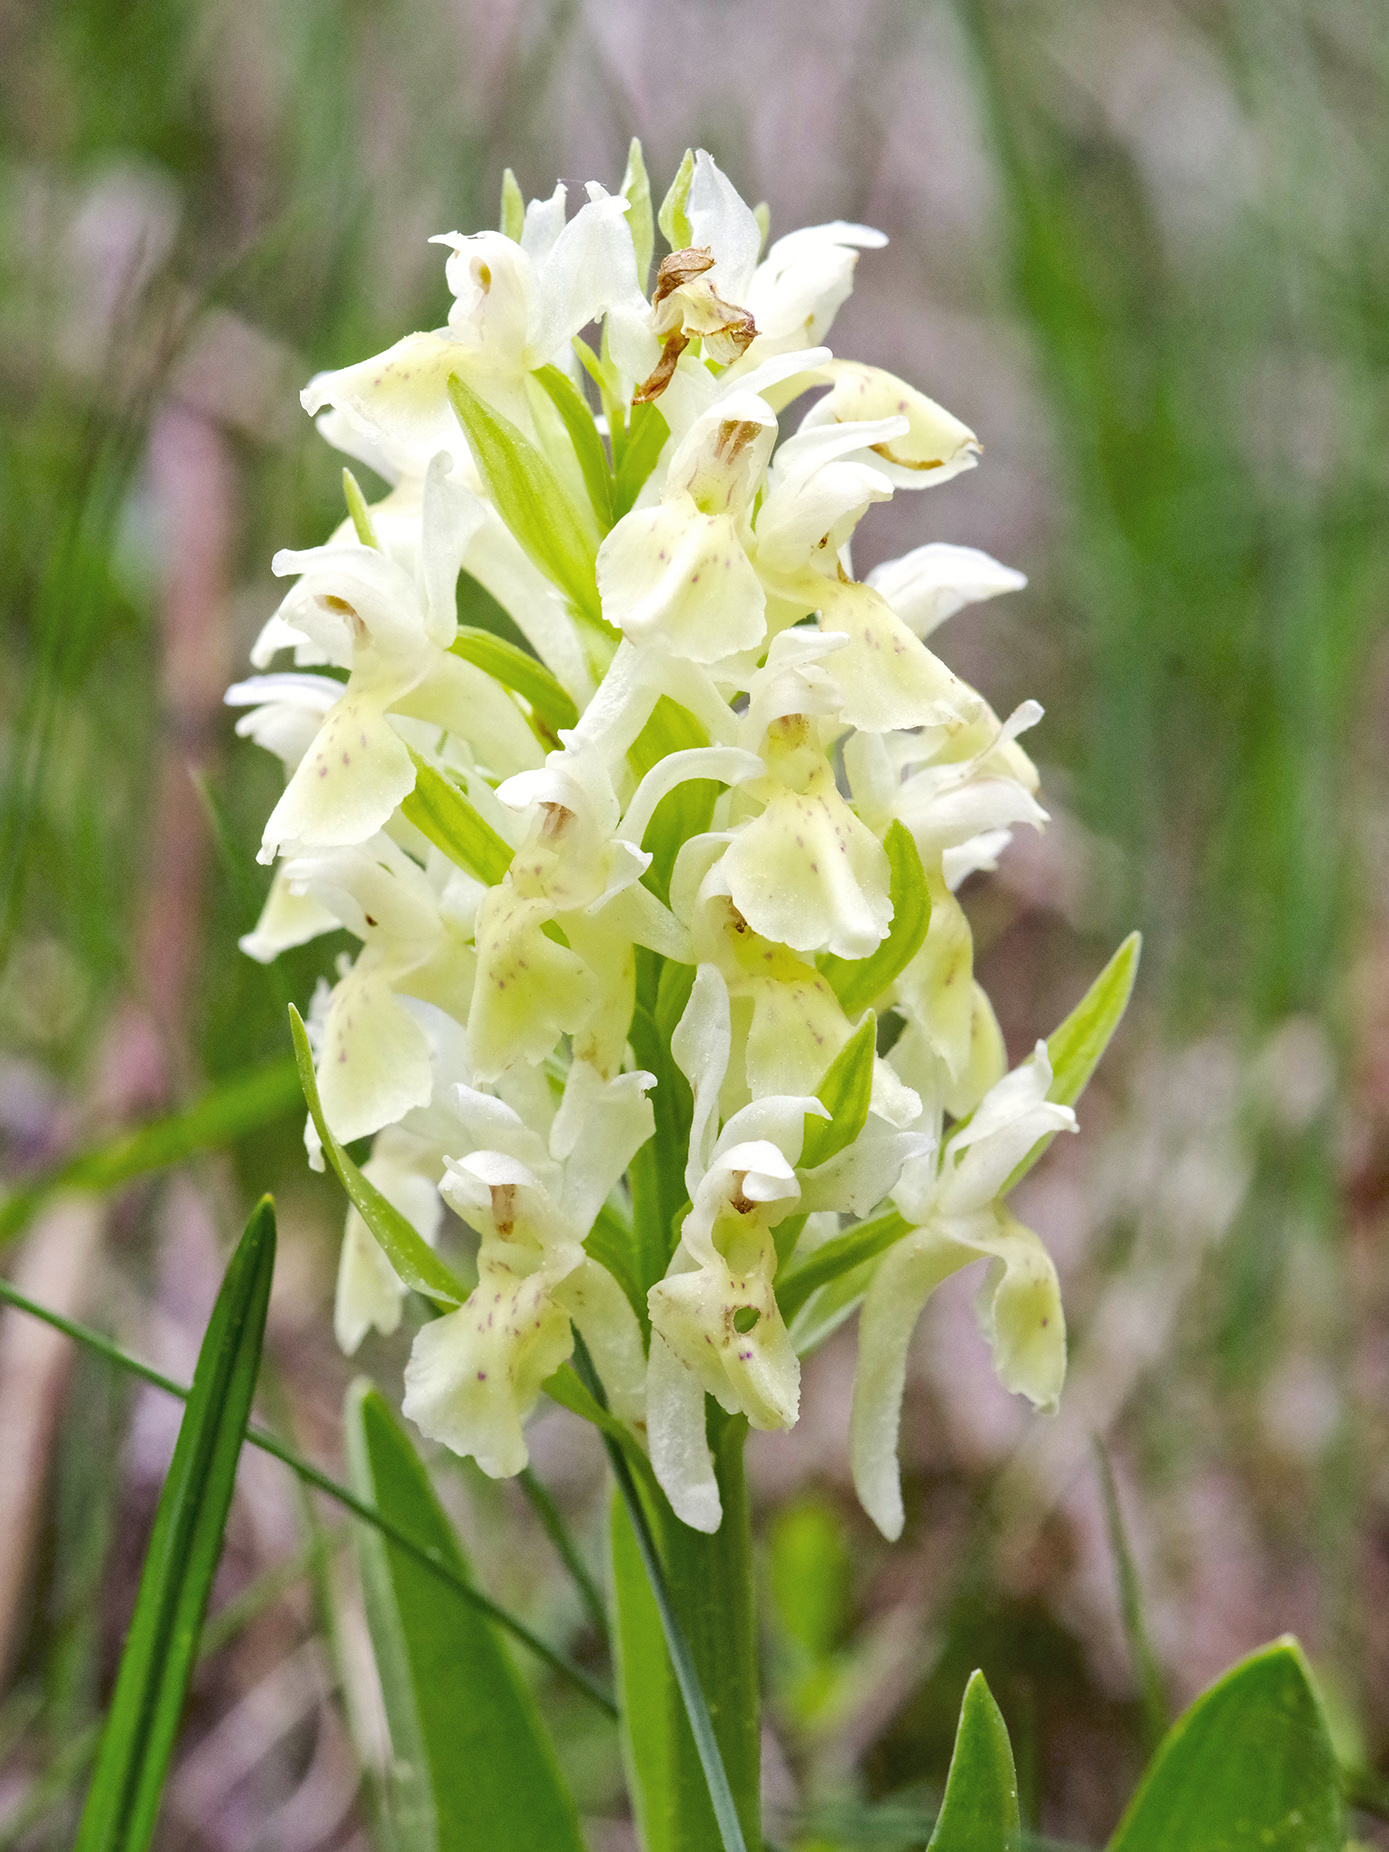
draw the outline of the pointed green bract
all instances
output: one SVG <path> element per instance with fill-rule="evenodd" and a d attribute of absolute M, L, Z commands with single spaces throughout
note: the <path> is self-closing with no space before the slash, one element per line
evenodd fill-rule
<path fill-rule="evenodd" d="M 1022 1840 L 1016 1773 L 1006 1725 L 981 1671 L 975 1670 L 966 1686 L 945 1793 L 927 1852 L 1018 1852 Z"/>
<path fill-rule="evenodd" d="M 144 1852 L 152 1837 L 163 1784 L 185 1702 L 233 1492 L 237 1465 L 256 1384 L 275 1258 L 276 1233 L 273 1209 L 268 1196 L 257 1206 L 227 1270 L 205 1334 L 169 1472 L 162 1491 L 114 1691 L 76 1844 L 77 1852 Z"/>
<path fill-rule="evenodd" d="M 870 1012 L 828 1067 L 815 1093 L 832 1117 L 826 1120 L 807 1113 L 805 1120 L 805 1132 L 798 1168 L 811 1169 L 828 1161 L 857 1138 L 866 1124 L 870 1104 L 876 1043 L 876 1017 Z"/>
<path fill-rule="evenodd" d="M 359 1538 L 363 1591 L 394 1754 L 388 1787 L 389 1803 L 402 1852 L 583 1852 L 577 1817 L 534 1705 L 490 1622 L 472 1607 L 438 1600 L 438 1585 L 427 1569 L 377 1532 L 360 1531 Z M 469 1567 L 421 1462 L 378 1391 L 360 1382 L 349 1391 L 346 1424 L 352 1482 L 357 1492 L 427 1546 L 461 1577 Z"/>
<path fill-rule="evenodd" d="M 910 1224 L 897 1212 L 893 1211 L 870 1222 L 861 1224 L 830 1240 L 778 1278 L 776 1286 L 777 1301 L 788 1325 L 816 1290 L 877 1256 L 909 1232 Z"/>
<path fill-rule="evenodd" d="M 606 454 L 591 412 L 571 381 L 558 367 L 547 365 L 534 371 L 532 376 L 542 387 L 559 413 L 575 450 L 593 511 L 602 533 L 607 533 L 613 522 L 613 481 Z"/>
<path fill-rule="evenodd" d="M 614 522 L 630 511 L 641 489 L 654 469 L 669 435 L 669 425 L 659 407 L 651 403 L 638 403 L 630 406 L 625 442 L 616 469 L 613 496 L 613 518 Z"/>
<path fill-rule="evenodd" d="M 523 194 L 512 169 L 508 166 L 504 171 L 502 182 L 500 219 L 499 228 L 503 234 L 519 244 L 524 229 L 525 207 Z"/>
<path fill-rule="evenodd" d="M 568 597 L 578 614 L 593 625 L 603 624 L 595 580 L 596 533 L 571 500 L 563 482 L 548 460 L 513 424 L 485 402 L 457 373 L 448 380 L 451 403 L 467 438 L 486 491 L 514 535 L 538 569 Z"/>
<path fill-rule="evenodd" d="M 1196 1701 L 1169 1732 L 1110 1843 L 1110 1852 L 1266 1852 L 1341 1852 L 1345 1841 L 1342 1797 L 1334 1755 L 1321 1706 L 1297 1642 L 1287 1637 L 1243 1660 Z"/>
<path fill-rule="evenodd" d="M 460 626 L 450 648 L 452 653 L 471 663 L 523 697 L 551 732 L 577 724 L 578 710 L 572 698 L 548 669 L 536 657 L 509 640 L 491 631 L 474 626 Z"/>
<path fill-rule="evenodd" d="M 363 545 L 378 549 L 380 544 L 370 512 L 360 487 L 350 469 L 344 468 L 342 474 L 345 501 L 359 541 Z"/>
<path fill-rule="evenodd" d="M 889 934 L 867 958 L 853 960 L 827 955 L 817 960 L 821 973 L 834 991 L 845 1013 L 852 1018 L 876 1003 L 919 950 L 929 926 L 931 910 L 930 895 L 921 858 L 908 828 L 899 820 L 894 820 L 883 839 L 891 870 L 889 893 L 893 909 Z"/>
<path fill-rule="evenodd" d="M 654 234 L 652 196 L 640 140 L 633 136 L 620 192 L 629 203 L 627 222 L 632 238 L 636 257 L 638 286 L 645 295 L 654 247 Z"/>
<path fill-rule="evenodd" d="M 461 1304 L 468 1294 L 449 1269 L 432 1251 L 408 1220 L 373 1186 L 333 1136 L 322 1111 L 307 1033 L 298 1012 L 291 1004 L 289 1012 L 300 1083 L 325 1154 L 353 1204 L 404 1285 L 450 1308 Z"/>
<path fill-rule="evenodd" d="M 1047 1040 L 1047 1050 L 1054 1077 L 1047 1098 L 1061 1105 L 1074 1105 L 1085 1088 L 1125 1012 L 1136 976 L 1141 949 L 1141 934 L 1134 931 L 1123 942 L 1078 1004 Z M 1055 1133 L 1040 1139 L 1005 1183 L 1002 1195 L 1013 1188 L 1043 1156 Z"/>
<path fill-rule="evenodd" d="M 416 787 L 401 803 L 402 814 L 449 858 L 488 885 L 496 885 L 509 869 L 514 853 L 453 782 L 412 752 L 416 773 Z"/>
<path fill-rule="evenodd" d="M 658 225 L 672 251 L 690 248 L 692 236 L 687 207 L 694 168 L 694 150 L 687 149 L 680 166 L 659 210 Z"/>

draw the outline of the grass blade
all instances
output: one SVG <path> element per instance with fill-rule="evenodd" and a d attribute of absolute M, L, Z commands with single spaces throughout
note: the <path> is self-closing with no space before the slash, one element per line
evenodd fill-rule
<path fill-rule="evenodd" d="M 618 1711 L 610 1695 L 581 1667 L 533 1633 L 526 1625 L 463 1578 L 427 1546 L 263 1428 L 247 1426 L 245 1441 L 279 1460 L 298 1477 L 389 1538 L 399 1548 L 411 1554 L 442 1583 L 508 1631 L 607 1714 L 615 1717 Z M 0 1279 L 0 1299 L 54 1327 L 122 1370 L 185 1402 L 192 1391 L 131 1355 L 97 1331 L 40 1305 L 7 1281 Z"/>
<path fill-rule="evenodd" d="M 474 1609 L 438 1602 L 434 1583 L 414 1559 L 373 1531 L 361 1537 L 362 1584 L 394 1751 L 391 1802 L 402 1852 L 582 1852 L 577 1817 L 534 1705 L 488 1621 Z M 462 1576 L 468 1575 L 466 1560 L 420 1460 L 377 1389 L 359 1382 L 349 1393 L 346 1423 L 353 1481 L 359 1493 L 393 1515 Z"/>
<path fill-rule="evenodd" d="M 272 1204 L 265 1197 L 253 1213 L 226 1274 L 204 1338 L 172 1462 L 160 1500 L 129 1631 L 76 1844 L 76 1852 L 144 1852 L 152 1836 L 162 1788 L 191 1677 L 211 1583 L 218 1561 L 258 1370 L 275 1256 L 276 1234 Z"/>
<path fill-rule="evenodd" d="M 607 1640 L 607 1614 L 601 1595 L 555 1501 L 549 1491 L 528 1465 L 519 1475 L 519 1482 L 557 1553 L 568 1571 L 600 1640 Z"/>
<path fill-rule="evenodd" d="M 1169 1721 L 1165 1689 L 1146 1624 L 1141 1586 L 1127 1533 L 1111 1463 L 1101 1438 L 1096 1434 L 1093 1445 L 1104 1498 L 1109 1540 L 1118 1578 L 1124 1630 L 1142 1700 L 1149 1750 L 1155 1750 L 1165 1735 Z"/>

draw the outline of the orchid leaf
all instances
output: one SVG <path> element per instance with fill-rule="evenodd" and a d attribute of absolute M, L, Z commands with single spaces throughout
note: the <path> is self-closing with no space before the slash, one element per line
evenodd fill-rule
<path fill-rule="evenodd" d="M 226 1273 L 203 1340 L 170 1468 L 161 1494 L 130 1625 L 76 1843 L 76 1852 L 144 1852 L 152 1838 L 165 1776 L 188 1693 L 212 1582 L 218 1563 L 258 1371 L 275 1258 L 276 1234 L 273 1206 L 267 1196 L 255 1209 Z"/>
<path fill-rule="evenodd" d="M 943 1801 L 927 1852 L 1020 1852 L 1021 1828 L 1016 1772 L 1006 1725 L 981 1671 L 975 1670 L 966 1687 Z"/>
<path fill-rule="evenodd" d="M 613 492 L 612 518 L 614 522 L 622 518 L 633 506 L 641 489 L 653 471 L 669 436 L 669 424 L 657 405 L 643 402 L 630 406 L 626 438 L 616 470 Z"/>
<path fill-rule="evenodd" d="M 834 991 L 847 1016 L 854 1017 L 877 1002 L 918 951 L 925 938 L 930 919 L 931 902 L 924 869 L 911 833 L 900 820 L 894 820 L 883 841 L 890 863 L 890 895 L 893 911 L 889 933 L 869 957 L 853 960 L 827 955 L 817 960 L 821 973 Z"/>
<path fill-rule="evenodd" d="M 1298 1643 L 1286 1637 L 1244 1659 L 1194 1702 L 1168 1733 L 1110 1843 L 1110 1852 L 1170 1852 L 1182 1848 L 1258 1848 L 1260 1852 L 1341 1852 L 1346 1840 L 1341 1786 L 1324 1714 Z"/>
<path fill-rule="evenodd" d="M 427 1569 L 378 1532 L 360 1531 L 359 1546 L 363 1592 L 393 1752 L 387 1802 L 402 1852 L 582 1852 L 577 1816 L 534 1704 L 488 1618 L 469 1605 L 439 1601 L 437 1583 Z M 346 1424 L 352 1482 L 357 1493 L 417 1538 L 463 1579 L 470 1568 L 415 1450 L 374 1386 L 360 1382 L 349 1391 Z"/>
<path fill-rule="evenodd" d="M 299 1013 L 291 1004 L 289 1013 L 301 1087 L 324 1151 L 352 1203 L 379 1244 L 398 1277 L 408 1287 L 441 1304 L 456 1308 L 467 1296 L 466 1290 L 410 1223 L 363 1174 L 329 1130 L 320 1101 L 308 1037 Z"/>
<path fill-rule="evenodd" d="M 459 866 L 469 871 L 489 887 L 499 883 L 511 865 L 514 852 L 480 814 L 459 787 L 412 751 L 417 783 L 401 804 L 402 815 Z"/>
<path fill-rule="evenodd" d="M 788 1325 L 816 1290 L 877 1256 L 909 1232 L 910 1224 L 894 1211 L 872 1221 L 861 1224 L 828 1241 L 788 1270 L 776 1283 L 776 1297 L 783 1316 Z"/>

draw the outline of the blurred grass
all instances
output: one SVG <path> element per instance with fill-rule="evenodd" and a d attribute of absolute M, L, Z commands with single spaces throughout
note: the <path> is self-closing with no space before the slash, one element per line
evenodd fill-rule
<path fill-rule="evenodd" d="M 1365 1632 L 1366 1554 L 1384 1518 L 1370 1479 L 1377 1424 L 1354 1417 L 1355 1273 L 1339 1139 L 1366 1034 L 1349 983 L 1379 923 L 1376 852 L 1384 826 L 1381 640 L 1389 588 L 1386 518 L 1389 22 L 1369 0 L 1069 9 L 1048 0 L 962 0 L 953 8 L 889 0 L 853 37 L 848 81 L 801 132 L 831 143 L 846 192 L 823 209 L 871 219 L 894 58 L 955 22 L 967 57 L 939 78 L 978 130 L 998 234 L 959 299 L 987 328 L 1015 327 L 1035 365 L 1059 518 L 1029 599 L 1052 686 L 1045 748 L 1077 816 L 1121 851 L 1105 917 L 1145 930 L 1146 1041 L 1131 1062 L 1210 1033 L 1250 1051 L 1294 1014 L 1310 1018 L 1331 1048 L 1337 1092 L 1296 1126 L 1249 1105 L 1255 1181 L 1126 1439 L 1160 1492 L 1217 1462 L 1284 1553 L 1312 1552 L 1331 1659 L 1363 1708 L 1371 1747 L 1389 1738 Z M 313 544 L 341 518 L 340 465 L 291 402 L 301 380 L 442 319 L 447 299 L 426 235 L 492 223 L 499 169 L 587 176 L 592 145 L 703 136 L 741 174 L 778 99 L 738 100 L 739 33 L 783 40 L 788 68 L 813 33 L 777 8 L 729 33 L 711 4 L 669 16 L 666 29 L 725 62 L 724 95 L 643 88 L 576 4 L 521 4 L 510 25 L 431 0 L 318 0 L 226 10 L 207 0 L 71 0 L 0 17 L 0 1052 L 20 1078 L 0 1091 L 14 1172 L 60 1154 L 14 1087 L 79 1110 L 118 1002 L 141 986 L 136 939 L 167 722 L 160 685 L 161 536 L 143 460 L 151 419 L 172 393 L 203 406 L 229 450 L 238 501 L 228 639 L 236 663 L 276 597 L 267 564 L 276 546 Z M 915 1588 L 940 1637 L 858 1766 L 874 1796 L 942 1779 L 963 1678 L 982 1662 L 1011 1724 L 1039 1818 L 1097 1831 L 1115 1786 L 1078 1799 L 1064 1772 L 1137 1753 L 1139 1714 L 1107 1693 L 1065 1612 L 1066 1548 L 1052 1540 L 1023 1593 L 987 1555 Z M 263 754 L 215 751 L 206 770 L 205 893 L 180 1094 L 285 1052 L 284 997 L 305 1001 L 345 940 L 302 948 L 272 977 L 236 952 L 267 881 L 253 857 L 278 776 Z M 780 1719 L 800 1775 L 811 1769 L 825 1716 L 850 1716 L 886 1564 L 835 1486 L 770 1526 Z M 52 1521 L 89 1527 L 59 1551 L 19 1679 L 42 1694 L 40 1761 L 90 1714 L 109 1669 L 110 1536 L 126 1511 L 107 1465 L 125 1411 L 98 1407 L 84 1385 L 69 1408 Z M 1134 60 L 1159 43 L 1238 128 L 1187 158 L 1187 188 L 1214 202 L 1208 222 L 1176 214 L 1153 105 L 1112 49 L 1122 36 Z M 1331 1375 L 1342 1410 L 1333 1440 L 1304 1470 L 1269 1475 L 1261 1395 L 1294 1346 Z M 335 1195 L 305 1176 L 296 1115 L 235 1149 L 245 1194 L 282 1183 L 327 1224 L 342 1213 Z M 986 1473 L 963 1458 L 916 1475 L 926 1520 L 984 1503 Z M 935 196 L 916 172 L 895 238 L 925 274 Z M 1083 1309 L 1124 1264 L 1124 1229 L 1103 1229 L 1077 1288 Z M 1059 929 L 1023 909 L 998 950 L 1048 965 Z M 143 1195 L 123 1211 L 134 1242 L 120 1263 L 147 1292 L 150 1203 Z M 463 82 L 478 46 L 500 73 L 484 87 Z M 255 340 L 240 372 L 226 330 Z"/>

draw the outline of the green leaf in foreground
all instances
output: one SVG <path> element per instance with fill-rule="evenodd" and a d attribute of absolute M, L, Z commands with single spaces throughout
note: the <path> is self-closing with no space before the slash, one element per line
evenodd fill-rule
<path fill-rule="evenodd" d="M 461 626 L 450 648 L 453 653 L 471 663 L 523 697 L 542 721 L 553 731 L 576 726 L 579 711 L 573 700 L 546 666 L 532 654 L 494 632 L 473 626 Z"/>
<path fill-rule="evenodd" d="M 565 486 L 548 460 L 513 424 L 485 402 L 457 373 L 449 377 L 449 396 L 467 438 L 486 491 L 507 525 L 539 570 L 564 592 L 581 616 L 611 636 L 602 619 L 595 580 L 596 536 L 570 499 Z"/>
<path fill-rule="evenodd" d="M 875 1257 L 907 1233 L 910 1225 L 899 1213 L 892 1211 L 870 1222 L 860 1224 L 831 1239 L 785 1272 L 776 1282 L 777 1301 L 788 1325 L 816 1290 Z"/>
<path fill-rule="evenodd" d="M 297 1010 L 290 1005 L 291 1029 L 303 1094 L 326 1155 L 348 1195 L 400 1279 L 410 1288 L 450 1308 L 460 1305 L 468 1294 L 447 1266 L 433 1252 L 407 1219 L 373 1186 L 330 1132 L 321 1107 L 307 1034 Z"/>
<path fill-rule="evenodd" d="M 0 1207 L 0 1244 L 15 1237 L 54 1193 L 68 1189 L 104 1191 L 144 1173 L 178 1163 L 197 1151 L 224 1146 L 289 1114 L 300 1105 L 302 1097 L 295 1063 L 287 1058 L 226 1079 L 188 1109 L 165 1116 L 78 1154 L 20 1187 Z"/>
<path fill-rule="evenodd" d="M 452 860 L 489 886 L 498 884 L 510 866 L 514 851 L 478 812 L 463 792 L 450 780 L 412 751 L 411 755 L 416 771 L 416 785 L 400 805 L 403 816 Z"/>
<path fill-rule="evenodd" d="M 212 1580 L 216 1569 L 258 1370 L 275 1257 L 276 1235 L 272 1204 L 265 1197 L 253 1213 L 227 1271 L 204 1338 L 168 1476 L 162 1492 L 94 1774 L 76 1843 L 76 1852 L 144 1852 L 152 1836 L 162 1788 L 191 1677 Z"/>
<path fill-rule="evenodd" d="M 641 489 L 653 471 L 670 433 L 668 422 L 658 407 L 650 403 L 636 403 L 629 408 L 626 439 L 616 471 L 613 495 L 613 520 L 617 520 L 630 511 Z"/>
<path fill-rule="evenodd" d="M 1017 1852 L 1022 1840 L 1016 1773 L 1006 1726 L 981 1671 L 975 1670 L 966 1687 L 943 1801 L 927 1852 Z"/>
<path fill-rule="evenodd" d="M 376 1532 L 360 1533 L 363 1591 L 394 1753 L 388 1793 L 401 1852 L 583 1852 L 577 1817 L 536 1710 L 490 1622 L 473 1608 L 439 1600 L 437 1582 L 416 1560 Z M 465 1577 L 469 1567 L 420 1461 L 377 1390 L 361 1382 L 349 1391 L 346 1426 L 353 1484 L 357 1491 Z"/>
<path fill-rule="evenodd" d="M 828 1161 L 856 1139 L 866 1124 L 870 1103 L 876 1043 L 876 1018 L 870 1012 L 828 1067 L 815 1094 L 831 1115 L 828 1120 L 806 1114 L 803 1144 L 797 1168 L 812 1169 Z"/>
<path fill-rule="evenodd" d="M 900 820 L 894 820 L 883 841 L 890 863 L 890 897 L 894 911 L 888 935 L 867 958 L 851 960 L 829 955 L 818 960 L 820 971 L 834 991 L 847 1016 L 854 1017 L 876 1003 L 921 947 L 929 926 L 931 910 L 930 895 L 920 856 L 909 830 Z"/>
<path fill-rule="evenodd" d="M 1297 1642 L 1287 1637 L 1245 1659 L 1201 1696 L 1170 1730 L 1111 1841 L 1110 1852 L 1295 1852 L 1341 1852 L 1345 1842 L 1342 1798 L 1333 1751 L 1319 1701 Z"/>

